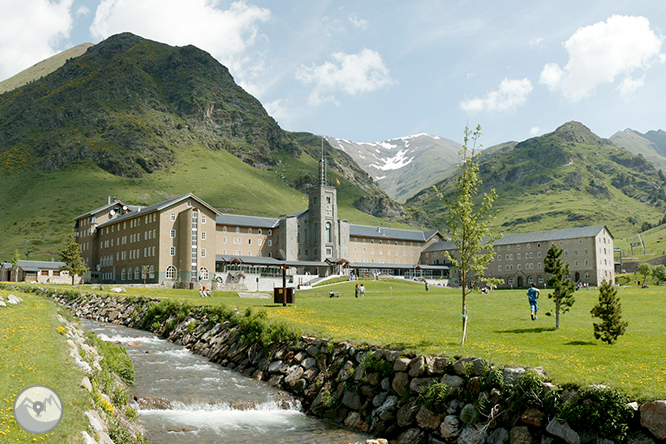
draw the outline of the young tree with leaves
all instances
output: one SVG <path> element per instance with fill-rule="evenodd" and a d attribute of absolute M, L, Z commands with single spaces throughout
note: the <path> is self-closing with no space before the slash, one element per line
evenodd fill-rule
<path fill-rule="evenodd" d="M 492 234 L 489 227 L 499 211 L 489 213 L 497 195 L 494 188 L 483 195 L 480 205 L 475 205 L 474 200 L 478 194 L 478 189 L 482 182 L 479 177 L 478 154 L 475 150 L 477 141 L 481 135 L 481 127 L 477 126 L 473 131 L 466 127 L 464 131 L 464 143 L 459 153 L 461 159 L 460 172 L 457 176 L 450 199 L 439 192 L 439 196 L 444 202 L 449 215 L 446 222 L 450 236 L 457 249 L 455 253 L 446 252 L 447 259 L 453 263 L 453 268 L 458 271 L 462 288 L 462 346 L 466 342 L 468 315 L 466 303 L 467 295 L 471 292 L 468 288 L 469 279 L 474 276 L 480 280 L 495 286 L 503 281 L 483 276 L 487 266 L 494 259 L 495 253 L 492 245 L 502 234 Z M 471 141 L 472 147 L 468 146 Z"/>
<path fill-rule="evenodd" d="M 16 283 L 18 280 L 18 268 L 17 270 L 19 259 L 20 261 L 20 254 L 18 250 L 16 249 L 12 255 L 10 259 L 10 262 L 12 266 L 12 271 L 13 279 Z"/>
<path fill-rule="evenodd" d="M 563 251 L 552 243 L 544 262 L 544 268 L 546 273 L 550 273 L 551 277 L 547 280 L 547 285 L 551 286 L 553 290 L 548 297 L 553 299 L 555 303 L 556 329 L 560 329 L 560 313 L 564 314 L 571 308 L 575 301 L 574 292 L 575 294 L 575 286 L 568 276 L 570 273 L 569 264 L 564 262 L 561 258 Z"/>
<path fill-rule="evenodd" d="M 60 269 L 69 272 L 72 277 L 72 286 L 75 282 L 75 276 L 78 275 L 83 277 L 84 273 L 88 270 L 80 254 L 80 247 L 71 233 L 66 241 L 65 248 L 59 253 L 61 261 L 67 264 Z"/>
<path fill-rule="evenodd" d="M 592 316 L 600 318 L 602 322 L 593 324 L 594 333 L 594 337 L 610 345 L 617 340 L 617 338 L 625 333 L 628 323 L 622 320 L 620 299 L 617 295 L 617 290 L 611 283 L 604 280 L 599 289 L 599 302 L 592 308 L 591 312 Z"/>
<path fill-rule="evenodd" d="M 658 282 L 666 282 L 666 267 L 662 264 L 655 266 L 653 270 L 653 275 Z"/>
<path fill-rule="evenodd" d="M 643 284 L 645 284 L 648 277 L 652 275 L 654 271 L 654 267 L 650 264 L 646 262 L 644 263 L 639 264 L 638 268 L 638 272 L 642 275 L 643 275 Z"/>

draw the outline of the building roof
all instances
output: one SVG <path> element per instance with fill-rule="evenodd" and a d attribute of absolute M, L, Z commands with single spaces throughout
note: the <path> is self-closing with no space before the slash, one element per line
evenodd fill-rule
<path fill-rule="evenodd" d="M 493 246 L 511 245 L 520 243 L 537 242 L 545 242 L 570 239 L 596 237 L 604 228 L 608 229 L 604 225 L 594 226 L 575 228 L 512 234 L 505 235 L 500 239 L 494 242 Z M 432 244 L 422 252 L 443 251 L 457 250 L 457 248 L 453 242 L 449 241 L 441 241 Z"/>
<path fill-rule="evenodd" d="M 267 228 L 271 229 L 273 228 L 277 228 L 279 224 L 279 219 L 274 218 L 230 214 L 229 214 L 221 214 L 216 217 L 216 224 L 221 225 Z"/>
<path fill-rule="evenodd" d="M 37 261 L 23 260 L 19 260 L 18 265 L 22 270 L 27 271 L 37 271 L 46 269 L 49 270 L 58 270 L 67 265 L 63 262 L 47 261 Z M 9 263 L 10 268 L 12 263 Z"/>
<path fill-rule="evenodd" d="M 108 220 L 98 225 L 99 228 L 110 224 L 140 216 L 156 211 L 160 211 L 188 198 L 192 198 L 218 215 L 221 214 L 216 209 L 191 193 L 173 198 L 145 207 L 137 206 L 128 206 L 132 211 Z"/>
<path fill-rule="evenodd" d="M 285 216 L 287 218 L 294 217 L 299 218 L 309 212 L 309 209 L 305 209 L 307 210 L 303 210 L 291 213 Z"/>
<path fill-rule="evenodd" d="M 408 241 L 426 241 L 439 232 L 438 230 L 420 231 L 382 227 L 349 224 L 350 236 L 389 239 L 396 239 Z"/>
<path fill-rule="evenodd" d="M 74 218 L 73 220 L 77 220 L 88 216 L 92 216 L 104 210 L 119 204 L 127 207 L 127 205 L 126 205 L 122 202 L 118 200 L 117 200 L 113 202 L 112 202 L 88 212 Z M 132 209 L 137 207 L 128 207 L 128 208 Z"/>

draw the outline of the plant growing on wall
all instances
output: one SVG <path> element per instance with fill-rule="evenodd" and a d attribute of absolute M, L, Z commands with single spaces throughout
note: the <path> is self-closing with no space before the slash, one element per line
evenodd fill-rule
<path fill-rule="evenodd" d="M 576 300 L 574 296 L 575 290 L 574 284 L 569 277 L 570 271 L 569 264 L 564 262 L 561 257 L 564 251 L 553 244 L 551 244 L 546 256 L 544 264 L 545 273 L 550 273 L 551 277 L 547 280 L 547 285 L 551 286 L 554 290 L 547 296 L 555 301 L 555 306 L 556 328 L 560 329 L 560 314 L 566 313 L 572 306 Z"/>
<path fill-rule="evenodd" d="M 454 269 L 458 270 L 462 291 L 462 346 L 466 341 L 468 314 L 466 302 L 467 296 L 470 292 L 468 288 L 472 276 L 491 285 L 497 285 L 503 281 L 497 279 L 484 277 L 484 273 L 488 264 L 494 259 L 495 252 L 492 246 L 493 242 L 501 237 L 500 233 L 495 234 L 491 233 L 489 226 L 495 218 L 499 210 L 490 213 L 493 203 L 496 199 L 497 195 L 493 187 L 488 193 L 484 193 L 480 205 L 475 206 L 474 200 L 478 194 L 478 189 L 482 182 L 479 177 L 478 154 L 475 150 L 477 141 L 481 135 L 481 127 L 477 126 L 473 131 L 465 126 L 464 135 L 464 143 L 459 152 L 461 159 L 460 172 L 455 181 L 451 198 L 439 193 L 439 197 L 444 201 L 448 214 L 446 222 L 450 235 L 457 251 L 453 254 L 446 252 L 447 259 L 452 262 Z M 471 141 L 472 147 L 467 147 Z"/>
<path fill-rule="evenodd" d="M 592 316 L 600 318 L 602 322 L 593 324 L 594 333 L 594 337 L 608 344 L 615 342 L 617 338 L 625 333 L 628 323 L 622 320 L 620 301 L 616 289 L 611 283 L 604 280 L 599 289 L 599 302 L 592 308 L 591 312 Z"/>

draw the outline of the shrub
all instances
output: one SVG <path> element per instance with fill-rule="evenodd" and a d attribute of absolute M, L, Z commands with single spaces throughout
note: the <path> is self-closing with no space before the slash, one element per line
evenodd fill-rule
<path fill-rule="evenodd" d="M 382 358 L 374 356 L 371 352 L 363 361 L 362 366 L 366 373 L 379 373 L 382 378 L 393 375 L 394 371 L 393 368 L 393 364 Z"/>
<path fill-rule="evenodd" d="M 437 415 L 445 413 L 451 400 L 455 394 L 455 390 L 450 386 L 444 383 L 435 383 L 428 388 L 424 393 L 419 396 L 418 401 L 422 403 L 433 413 Z"/>
<path fill-rule="evenodd" d="M 511 392 L 507 401 L 509 409 L 513 411 L 521 411 L 528 407 L 543 407 L 544 387 L 544 380 L 540 373 L 530 370 L 523 373 L 519 376 L 516 384 L 511 387 Z"/>
<path fill-rule="evenodd" d="M 606 387 L 596 386 L 581 388 L 574 397 L 562 406 L 559 416 L 566 421 L 574 428 L 580 430 L 586 430 L 596 434 L 603 438 L 613 439 L 620 442 L 626 439 L 629 428 L 629 424 L 634 415 L 634 411 L 629 405 L 629 397 L 617 390 Z"/>
<path fill-rule="evenodd" d="M 600 318 L 602 322 L 593 324 L 594 333 L 594 337 L 610 345 L 617 340 L 617 338 L 625 333 L 628 323 L 622 320 L 620 301 L 616 289 L 611 283 L 604 280 L 599 290 L 599 302 L 592 308 L 591 313 L 594 317 Z"/>

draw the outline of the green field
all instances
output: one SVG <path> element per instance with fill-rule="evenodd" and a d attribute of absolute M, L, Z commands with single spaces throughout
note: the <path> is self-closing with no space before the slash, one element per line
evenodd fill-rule
<path fill-rule="evenodd" d="M 542 290 L 539 320 L 531 321 L 525 290 L 497 290 L 488 295 L 473 293 L 468 299 L 469 317 L 468 343 L 461 348 L 460 290 L 433 287 L 426 293 L 422 285 L 403 281 L 368 281 L 366 285 L 366 298 L 354 299 L 354 283 L 348 282 L 297 292 L 295 305 L 284 308 L 266 299 L 241 299 L 233 292 L 215 292 L 212 298 L 201 299 L 195 290 L 163 290 L 128 288 L 129 294 L 182 300 L 195 305 L 222 303 L 240 308 L 254 307 L 266 310 L 271 318 L 283 320 L 299 329 L 301 333 L 318 337 L 401 348 L 406 350 L 452 356 L 472 356 L 486 358 L 495 364 L 527 367 L 542 366 L 550 378 L 557 383 L 606 384 L 619 388 L 639 399 L 664 399 L 666 395 L 666 345 L 662 342 L 666 329 L 663 320 L 666 315 L 666 287 L 653 287 L 646 289 L 627 287 L 619 289 L 624 319 L 630 323 L 626 333 L 615 345 L 609 346 L 593 339 L 591 309 L 598 297 L 595 289 L 578 291 L 573 309 L 561 317 L 561 330 L 555 330 L 555 318 L 546 314 L 553 311 L 555 305 L 547 296 L 550 290 Z M 331 289 L 342 294 L 339 298 L 328 298 Z"/>
<path fill-rule="evenodd" d="M 57 444 L 75 442 L 82 442 L 81 431 L 87 430 L 88 420 L 82 413 L 89 408 L 90 398 L 80 385 L 84 373 L 77 371 L 72 359 L 68 354 L 70 349 L 64 336 L 58 333 L 56 329 L 63 325 L 55 319 L 56 306 L 44 298 L 29 294 L 15 293 L 23 299 L 21 303 L 0 308 L 0 443 L 25 443 L 40 442 Z M 22 389 L 35 384 L 46 385 L 54 389 L 60 396 L 63 402 L 63 419 L 53 432 L 42 435 L 33 435 L 22 430 L 14 419 L 12 409 L 14 399 Z M 11 292 L 0 290 L 0 295 L 6 298 Z"/>

